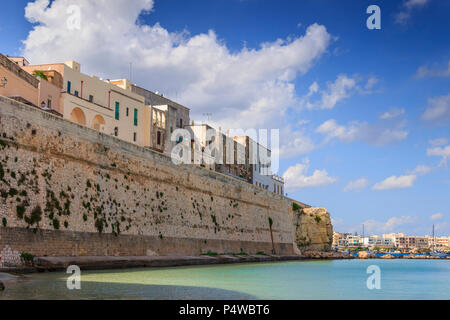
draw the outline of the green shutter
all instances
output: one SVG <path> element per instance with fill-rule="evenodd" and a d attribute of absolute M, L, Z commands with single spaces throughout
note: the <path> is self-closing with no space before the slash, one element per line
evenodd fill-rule
<path fill-rule="evenodd" d="M 137 126 L 138 124 L 138 110 L 136 109 L 134 109 L 134 125 Z"/>
<path fill-rule="evenodd" d="M 119 107 L 119 102 L 116 102 L 115 107 L 115 119 L 118 120 L 119 120 L 119 111 L 120 105 Z"/>

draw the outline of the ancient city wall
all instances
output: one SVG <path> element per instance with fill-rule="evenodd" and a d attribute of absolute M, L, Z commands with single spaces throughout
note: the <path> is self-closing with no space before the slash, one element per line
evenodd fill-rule
<path fill-rule="evenodd" d="M 168 254 L 198 255 L 209 251 L 220 253 L 271 253 L 272 247 L 269 225 L 269 216 L 273 221 L 273 236 L 277 254 L 293 254 L 294 235 L 291 218 L 293 205 L 290 200 L 240 181 L 199 167 L 189 165 L 175 166 L 167 157 L 67 121 L 0 96 L 0 252 L 6 245 L 17 251 L 42 256 L 114 255 L 122 256 Z"/>

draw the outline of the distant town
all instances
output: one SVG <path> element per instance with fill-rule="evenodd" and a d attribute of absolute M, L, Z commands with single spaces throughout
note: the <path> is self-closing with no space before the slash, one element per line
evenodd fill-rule
<path fill-rule="evenodd" d="M 426 235 L 427 236 L 412 236 L 401 233 L 393 233 L 387 234 L 366 236 L 355 233 L 344 233 L 334 232 L 332 246 L 334 250 L 343 251 L 354 249 L 360 249 L 365 248 L 376 251 L 391 251 L 393 250 L 401 252 L 430 252 L 436 250 L 446 252 L 450 252 L 450 237 L 446 236 L 442 236 L 438 237 Z"/>

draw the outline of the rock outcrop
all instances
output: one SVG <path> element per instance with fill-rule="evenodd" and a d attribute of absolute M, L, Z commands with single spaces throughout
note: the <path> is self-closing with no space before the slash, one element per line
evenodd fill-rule
<path fill-rule="evenodd" d="M 297 205 L 294 204 L 293 209 L 293 219 L 296 243 L 300 251 L 312 250 L 321 251 L 329 251 L 331 248 L 333 232 L 330 215 L 325 208 L 303 207 L 297 203 Z"/>
<path fill-rule="evenodd" d="M 377 258 L 376 254 L 370 253 L 369 253 L 366 251 L 361 251 L 359 252 L 358 253 L 358 259 L 375 259 Z"/>

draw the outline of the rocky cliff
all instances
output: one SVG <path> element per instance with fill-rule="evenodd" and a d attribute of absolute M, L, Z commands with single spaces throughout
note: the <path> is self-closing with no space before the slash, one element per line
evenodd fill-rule
<path fill-rule="evenodd" d="M 294 204 L 293 209 L 293 219 L 295 235 L 295 241 L 300 251 L 309 250 L 329 251 L 331 249 L 333 230 L 331 222 L 330 215 L 325 208 L 304 207 L 298 204 Z"/>

